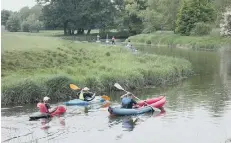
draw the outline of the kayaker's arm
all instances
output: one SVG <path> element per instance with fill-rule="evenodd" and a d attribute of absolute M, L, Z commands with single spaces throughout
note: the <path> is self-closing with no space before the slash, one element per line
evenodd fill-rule
<path fill-rule="evenodd" d="M 50 109 L 51 107 L 49 103 L 46 103 L 45 105 L 47 109 Z"/>
<path fill-rule="evenodd" d="M 131 99 L 132 104 L 135 104 L 136 106 L 137 102 L 133 99 Z"/>

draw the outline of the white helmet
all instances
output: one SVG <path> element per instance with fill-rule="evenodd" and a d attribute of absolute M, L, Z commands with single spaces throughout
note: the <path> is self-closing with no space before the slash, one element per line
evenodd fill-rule
<path fill-rule="evenodd" d="M 48 101 L 50 98 L 46 96 L 46 97 L 43 98 L 43 101 Z"/>
<path fill-rule="evenodd" d="M 85 87 L 81 90 L 87 91 L 91 90 L 87 87 Z"/>

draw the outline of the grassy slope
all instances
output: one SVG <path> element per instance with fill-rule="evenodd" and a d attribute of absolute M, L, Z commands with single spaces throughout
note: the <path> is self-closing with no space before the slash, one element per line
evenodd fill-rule
<path fill-rule="evenodd" d="M 130 41 L 136 43 L 155 44 L 171 44 L 175 45 L 177 44 L 184 45 L 188 45 L 193 47 L 194 48 L 206 48 L 213 49 L 219 47 L 221 46 L 219 45 L 230 44 L 231 44 L 231 38 L 229 37 L 220 37 L 220 36 L 216 34 L 212 34 L 208 36 L 182 36 L 175 34 L 172 32 L 168 32 L 164 31 L 166 32 L 157 32 L 149 34 L 143 34 L 132 36 L 128 38 L 128 39 L 132 40 Z"/>
<path fill-rule="evenodd" d="M 187 60 L 154 55 L 133 55 L 121 47 L 111 46 L 106 46 L 94 43 L 78 43 L 70 41 L 58 39 L 53 37 L 46 37 L 33 34 L 13 33 L 2 33 L 2 46 L 3 50 L 2 55 L 2 103 L 6 104 L 11 103 L 34 102 L 36 98 L 40 98 L 45 95 L 51 96 L 54 100 L 69 97 L 65 95 L 73 95 L 74 93 L 68 87 L 69 83 L 75 83 L 80 86 L 88 86 L 96 90 L 112 90 L 114 82 L 118 82 L 130 88 L 141 87 L 147 85 L 157 85 L 166 82 L 174 81 L 175 80 L 190 73 L 191 69 L 191 65 Z"/>

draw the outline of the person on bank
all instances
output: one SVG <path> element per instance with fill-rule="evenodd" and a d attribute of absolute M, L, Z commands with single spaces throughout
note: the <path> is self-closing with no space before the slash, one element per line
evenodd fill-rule
<path fill-rule="evenodd" d="M 115 44 L 115 37 L 113 35 L 112 40 L 112 44 L 116 45 Z"/>
<path fill-rule="evenodd" d="M 122 108 L 130 109 L 134 108 L 132 107 L 138 103 L 132 98 L 134 97 L 132 93 L 129 92 L 121 96 Z"/>

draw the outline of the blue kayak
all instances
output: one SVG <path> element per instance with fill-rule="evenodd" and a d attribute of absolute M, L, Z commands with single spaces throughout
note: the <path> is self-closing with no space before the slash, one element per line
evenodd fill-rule
<path fill-rule="evenodd" d="M 71 100 L 67 102 L 64 102 L 64 104 L 68 106 L 69 104 L 69 106 L 74 105 L 82 106 L 86 106 L 93 103 L 101 103 L 105 101 L 103 98 L 96 98 L 95 93 L 94 94 L 90 99 L 89 97 L 85 99 L 85 101 L 78 99 Z"/>
<path fill-rule="evenodd" d="M 118 107 L 110 107 L 109 106 L 108 111 L 111 115 L 120 116 L 124 116 L 135 115 L 142 114 L 146 113 L 153 112 L 153 108 L 149 106 L 144 106 L 146 107 L 137 108 L 129 109 Z"/>

